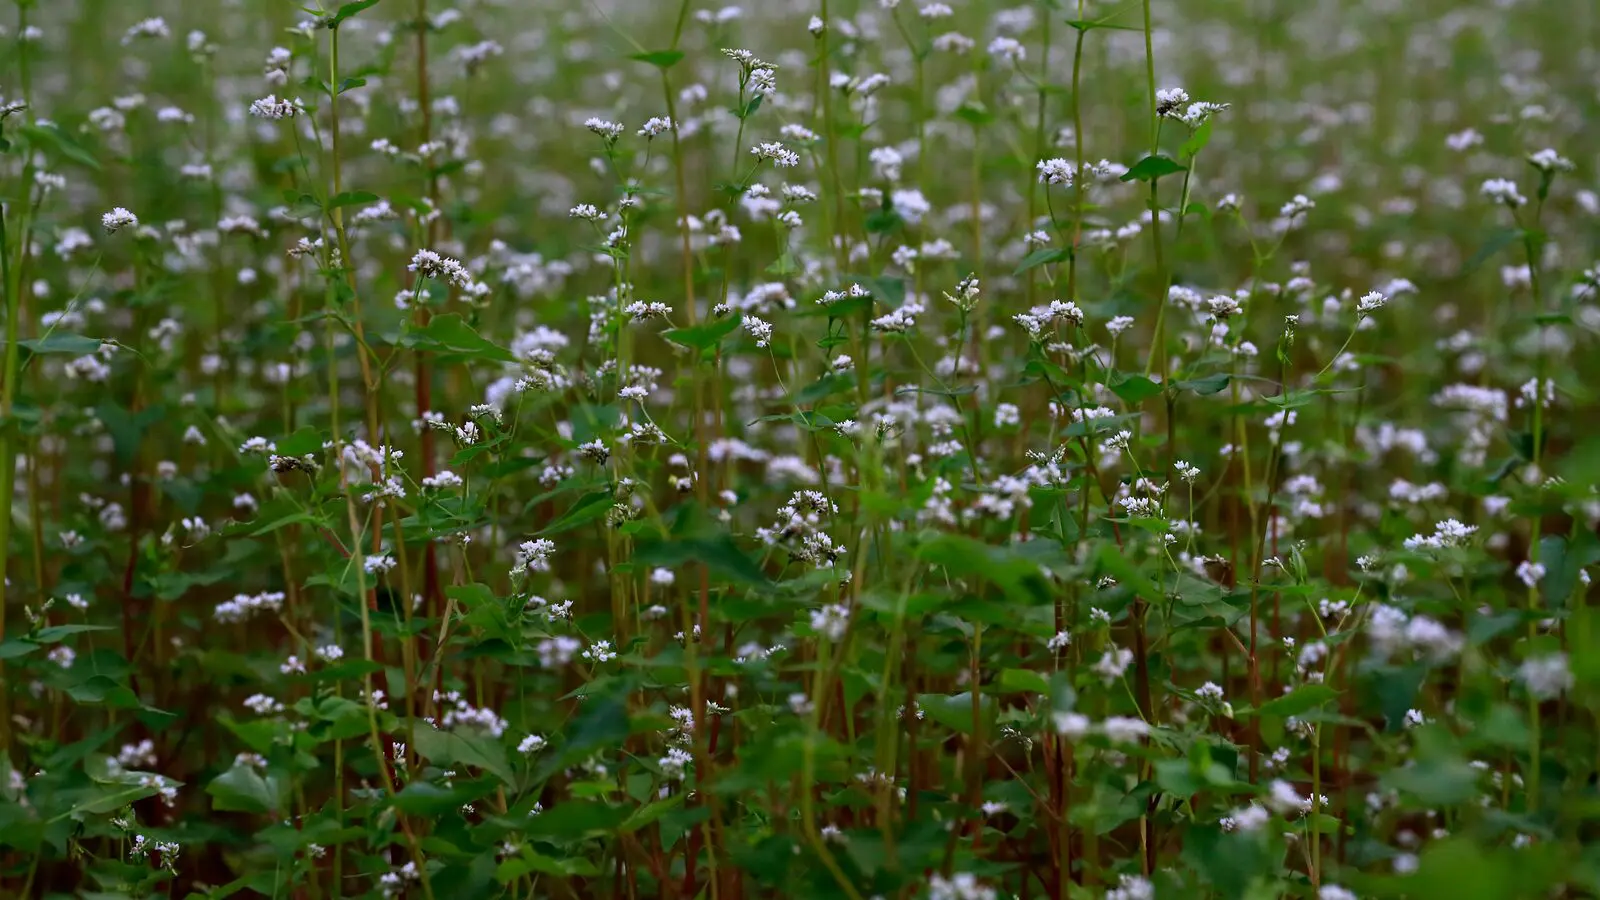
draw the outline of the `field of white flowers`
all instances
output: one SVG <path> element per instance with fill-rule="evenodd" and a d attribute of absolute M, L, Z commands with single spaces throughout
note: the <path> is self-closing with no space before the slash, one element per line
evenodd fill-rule
<path fill-rule="evenodd" d="M 1138 900 L 1161 898 L 1503 900 L 1600 895 L 1600 607 L 1588 601 L 1600 549 L 1600 26 L 1600 5 L 1567 0 L 775 0 L 722 7 L 686 0 L 0 0 L 0 465 L 15 472 L 0 488 L 0 897 L 167 898 Z"/>

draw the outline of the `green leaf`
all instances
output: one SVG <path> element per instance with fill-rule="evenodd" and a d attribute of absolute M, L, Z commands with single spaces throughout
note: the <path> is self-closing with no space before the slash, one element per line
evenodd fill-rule
<path fill-rule="evenodd" d="M 1023 556 L 1016 547 L 991 545 L 964 535 L 949 533 L 938 533 L 919 541 L 915 551 L 916 558 L 928 564 L 942 568 L 948 575 L 958 578 L 973 578 L 989 582 L 1002 590 L 1011 599 L 1030 605 L 1045 605 L 1053 601 L 1052 591 L 1040 571 L 1040 561 Z M 1054 542 L 1039 538 L 1035 543 L 1054 546 Z"/>
<path fill-rule="evenodd" d="M 275 442 L 276 453 L 280 455 L 297 457 L 320 452 L 324 444 L 324 439 L 321 432 L 309 426 L 305 426 L 298 429 L 292 434 L 280 441 Z"/>
<path fill-rule="evenodd" d="M 36 354 L 66 354 L 80 356 L 91 354 L 97 351 L 103 342 L 98 339 L 64 333 L 52 333 L 40 338 L 19 341 L 18 344 Z"/>
<path fill-rule="evenodd" d="M 1303 714 L 1335 698 L 1339 692 L 1323 684 L 1305 684 L 1295 689 L 1288 694 L 1263 703 L 1255 712 L 1264 717 L 1286 718 Z"/>
<path fill-rule="evenodd" d="M 1019 275 L 1039 266 L 1066 260 L 1070 257 L 1070 251 L 1062 248 L 1040 248 L 1032 251 L 1025 256 L 1014 271 L 1012 275 Z"/>
<path fill-rule="evenodd" d="M 1518 228 L 1501 228 L 1491 233 L 1463 266 L 1460 275 L 1465 276 L 1475 271 L 1492 257 L 1522 239 L 1523 231 Z"/>
<path fill-rule="evenodd" d="M 404 332 L 399 341 L 400 346 L 455 356 L 461 356 L 487 362 L 512 363 L 518 361 L 508 350 L 482 337 L 465 322 L 459 314 L 449 313 L 433 317 L 424 328 Z"/>
<path fill-rule="evenodd" d="M 1190 135 L 1180 147 L 1179 158 L 1186 161 L 1192 160 L 1207 144 L 1210 140 L 1213 120 L 1208 119 L 1198 128 Z"/>
<path fill-rule="evenodd" d="M 1579 528 L 1570 543 L 1563 537 L 1551 535 L 1541 539 L 1541 558 L 1550 574 L 1539 583 L 1547 604 L 1554 609 L 1566 609 L 1577 586 L 1583 569 L 1600 561 L 1600 540 L 1591 530 Z"/>
<path fill-rule="evenodd" d="M 670 49 L 657 51 L 633 54 L 630 58 L 664 70 L 670 69 L 685 57 L 684 51 Z"/>
<path fill-rule="evenodd" d="M 642 566 L 680 567 L 690 562 L 698 562 L 732 582 L 754 587 L 769 587 L 770 583 L 760 565 L 741 549 L 724 526 L 713 522 L 694 504 L 684 504 L 669 538 L 641 537 L 633 560 Z"/>
<path fill-rule="evenodd" d="M 509 884 L 529 874 L 554 876 L 560 878 L 593 877 L 601 874 L 591 861 L 578 857 L 568 857 L 556 858 L 539 853 L 530 847 L 524 845 L 516 855 L 502 861 L 495 870 L 495 879 L 502 884 Z M 681 799 L 680 794 L 672 799 Z"/>
<path fill-rule="evenodd" d="M 1230 382 L 1232 376 L 1227 373 L 1217 373 L 1200 378 L 1176 382 L 1175 386 L 1179 389 L 1191 391 L 1196 394 L 1204 396 L 1216 394 L 1226 388 Z"/>
<path fill-rule="evenodd" d="M 977 128 L 985 126 L 994 121 L 996 117 L 987 107 L 982 104 L 968 101 L 962 104 L 954 113 L 955 117 Z"/>
<path fill-rule="evenodd" d="M 425 723 L 418 723 L 414 737 L 415 748 L 418 754 L 438 766 L 465 765 L 482 769 L 508 784 L 514 780 L 505 755 L 504 748 L 492 739 L 469 731 L 454 732 L 438 730 Z"/>
<path fill-rule="evenodd" d="M 1162 386 L 1143 375 L 1129 375 L 1119 372 L 1112 372 L 1107 383 L 1113 393 L 1130 406 L 1137 406 L 1145 400 L 1162 393 Z"/>
<path fill-rule="evenodd" d="M 670 329 L 662 332 L 662 337 L 676 344 L 703 351 L 716 347 L 727 336 L 739 327 L 740 321 L 738 317 L 731 315 L 695 326 Z"/>
<path fill-rule="evenodd" d="M 1131 25 L 1115 24 L 1107 20 L 1112 17 L 1106 19 L 1098 20 L 1067 20 L 1065 24 L 1080 32 L 1086 32 L 1097 29 L 1108 29 L 1143 32 L 1143 27 Z"/>
<path fill-rule="evenodd" d="M 27 641 L 16 639 L 12 639 L 0 643 L 0 660 L 18 658 L 31 654 L 39 649 L 40 645 Z"/>
<path fill-rule="evenodd" d="M 400 811 L 431 818 L 443 817 L 458 811 L 463 805 L 494 793 L 497 787 L 496 781 L 490 778 L 467 781 L 456 780 L 451 787 L 446 788 L 430 782 L 418 781 L 408 785 L 395 796 L 394 805 Z"/>
<path fill-rule="evenodd" d="M 329 28 L 337 28 L 344 21 L 360 12 L 376 5 L 381 0 L 352 0 L 339 7 L 337 11 L 330 17 L 327 23 Z"/>
<path fill-rule="evenodd" d="M 1136 593 L 1151 602 L 1159 602 L 1163 599 L 1161 591 L 1140 569 L 1127 559 L 1120 548 L 1113 543 L 1101 543 L 1096 559 L 1096 568 L 1112 575 L 1119 583 L 1130 588 Z"/>
<path fill-rule="evenodd" d="M 242 812 L 264 814 L 277 810 L 277 793 L 273 784 L 256 772 L 251 766 L 235 765 L 209 783 L 204 790 L 213 797 L 213 809 L 220 812 Z"/>
<path fill-rule="evenodd" d="M 359 87 L 364 86 L 368 83 L 366 79 L 361 77 L 349 77 L 341 80 L 337 90 L 337 94 L 342 94 Z"/>
<path fill-rule="evenodd" d="M 1121 176 L 1120 180 L 1124 182 L 1141 181 L 1152 181 L 1166 175 L 1187 171 L 1186 167 L 1163 155 L 1146 156 Z"/>
<path fill-rule="evenodd" d="M 903 219 L 888 204 L 887 199 L 884 206 L 866 215 L 863 225 L 868 234 L 884 234 L 892 232 L 900 228 L 903 224 Z"/>
<path fill-rule="evenodd" d="M 1383 787 L 1409 794 L 1421 803 L 1434 808 L 1454 806 L 1478 795 L 1478 771 L 1462 760 L 1450 758 L 1419 759 L 1411 764 L 1392 769 L 1381 776 L 1380 783 Z"/>
<path fill-rule="evenodd" d="M 96 675 L 81 683 L 68 688 L 67 693 L 74 700 L 80 703 L 93 705 L 104 704 L 113 709 L 139 709 L 142 705 L 138 698 L 130 688 L 104 675 Z"/>
<path fill-rule="evenodd" d="M 308 512 L 295 512 L 259 526 L 249 531 L 245 536 L 256 537 L 271 533 L 280 529 L 294 524 L 305 523 L 319 524 L 323 521 Z"/>
<path fill-rule="evenodd" d="M 1029 692 L 1045 695 L 1051 694 L 1051 685 L 1044 675 L 1037 671 L 1029 669 L 1004 669 L 1000 674 L 998 681 L 998 686 L 1001 691 L 1014 692 Z"/>
<path fill-rule="evenodd" d="M 70 635 L 92 632 L 111 631 L 118 630 L 112 626 L 80 624 L 67 624 L 45 627 L 34 634 L 32 639 L 42 644 L 57 642 Z"/>
<path fill-rule="evenodd" d="M 43 148 L 75 163 L 95 171 L 100 171 L 101 167 L 98 161 L 57 126 L 32 124 L 21 126 L 17 131 L 34 146 Z"/>
<path fill-rule="evenodd" d="M 613 492 L 609 487 L 604 489 L 591 492 L 583 496 L 569 509 L 539 533 L 546 536 L 561 533 L 584 525 L 603 517 L 611 507 L 613 502 Z"/>
<path fill-rule="evenodd" d="M 918 702 L 929 718 L 958 733 L 972 735 L 974 731 L 973 695 L 969 691 L 951 695 L 934 695 L 926 694 L 919 696 Z M 998 707 L 993 696 L 981 693 L 978 703 L 977 725 L 983 734 L 991 733 L 997 716 Z"/>
<path fill-rule="evenodd" d="M 325 205 L 328 210 L 355 205 L 361 205 L 375 202 L 381 199 L 375 194 L 363 191 L 346 191 L 335 196 Z"/>

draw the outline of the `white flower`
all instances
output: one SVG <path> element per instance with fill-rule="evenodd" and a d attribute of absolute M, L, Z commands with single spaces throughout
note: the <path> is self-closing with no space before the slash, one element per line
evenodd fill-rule
<path fill-rule="evenodd" d="M 990 42 L 987 49 L 990 54 L 1007 62 L 1018 64 L 1026 59 L 1026 49 L 1019 41 L 1008 37 L 997 37 Z"/>
<path fill-rule="evenodd" d="M 1358 315 L 1364 317 L 1384 307 L 1390 299 L 1381 292 L 1373 291 L 1365 294 L 1359 300 L 1357 309 Z"/>
<path fill-rule="evenodd" d="M 820 636 L 835 642 L 843 638 L 849 626 L 850 616 L 850 609 L 845 604 L 830 604 L 812 612 L 810 618 L 811 627 Z"/>
<path fill-rule="evenodd" d="M 1076 740 L 1088 734 L 1092 727 L 1092 721 L 1085 715 L 1079 713 L 1067 711 L 1057 711 L 1052 714 L 1052 723 L 1057 733 L 1064 737 Z"/>
<path fill-rule="evenodd" d="M 751 147 L 750 152 L 760 160 L 769 160 L 779 167 L 794 167 L 799 165 L 800 161 L 799 155 L 791 151 L 778 142 L 764 142 Z"/>
<path fill-rule="evenodd" d="M 1569 668 L 1567 656 L 1562 653 L 1556 653 L 1551 655 L 1527 659 L 1517 668 L 1517 677 L 1534 697 L 1541 699 L 1553 698 L 1573 686 L 1574 680 Z"/>
<path fill-rule="evenodd" d="M 293 117 L 301 109 L 301 100 L 280 99 L 275 95 L 269 95 L 251 103 L 249 110 L 250 115 L 270 120 L 280 120 Z"/>
<path fill-rule="evenodd" d="M 1268 810 L 1257 804 L 1253 803 L 1237 811 L 1231 815 L 1222 819 L 1219 824 L 1225 832 L 1257 832 L 1270 820 L 1270 814 Z"/>
<path fill-rule="evenodd" d="M 1526 203 L 1526 199 L 1521 195 L 1517 185 L 1514 181 L 1496 178 L 1485 180 L 1480 187 L 1480 193 L 1485 197 L 1513 208 L 1520 207 Z"/>
<path fill-rule="evenodd" d="M 1106 737 L 1114 743 L 1133 743 L 1150 733 L 1150 726 L 1141 719 L 1129 717 L 1113 716 L 1104 720 L 1101 724 L 1102 730 Z"/>
<path fill-rule="evenodd" d="M 773 330 L 773 326 L 768 322 L 758 317 L 747 315 L 742 318 L 742 327 L 755 339 L 757 348 L 768 348 Z"/>
<path fill-rule="evenodd" d="M 1545 173 L 1553 173 L 1557 171 L 1570 171 L 1574 169 L 1574 165 L 1572 161 L 1562 156 L 1552 148 L 1546 148 L 1528 155 L 1528 162 L 1536 168 Z"/>
<path fill-rule="evenodd" d="M 1525 560 L 1518 565 L 1516 572 L 1517 577 L 1530 589 L 1535 587 L 1546 574 L 1546 567 L 1540 563 Z"/>
<path fill-rule="evenodd" d="M 640 137 L 653 138 L 674 129 L 676 124 L 669 117 L 653 117 L 646 121 L 642 128 L 637 132 Z"/>
<path fill-rule="evenodd" d="M 136 227 L 140 224 L 137 216 L 125 208 L 116 207 L 102 216 L 101 222 L 107 233 L 114 233 L 126 227 Z"/>

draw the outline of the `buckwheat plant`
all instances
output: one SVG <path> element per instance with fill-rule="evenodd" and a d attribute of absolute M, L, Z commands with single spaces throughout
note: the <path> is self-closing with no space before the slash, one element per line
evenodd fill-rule
<path fill-rule="evenodd" d="M 1600 6 L 1551 0 L 1217 3 L 1156 0 L 694 2 L 478 0 L 8 0 L 0 5 L 0 553 L 0 897 L 707 898 L 1508 898 L 1600 894 L 1600 614 L 1587 598 L 1600 544 L 1600 228 Z"/>

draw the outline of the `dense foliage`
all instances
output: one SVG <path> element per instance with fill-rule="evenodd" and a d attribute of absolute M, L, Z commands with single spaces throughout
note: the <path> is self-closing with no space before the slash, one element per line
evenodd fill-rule
<path fill-rule="evenodd" d="M 714 8 L 689 1 L 362 0 L 306 9 L 284 0 L 7 0 L 0 24 L 0 276 L 5 306 L 0 505 L 0 894 L 9 897 L 811 898 L 1542 897 L 1600 893 L 1600 620 L 1586 597 L 1600 550 L 1600 433 L 1591 431 L 1600 326 L 1600 8 L 1564 0 L 1018 1 L 826 0 Z"/>

